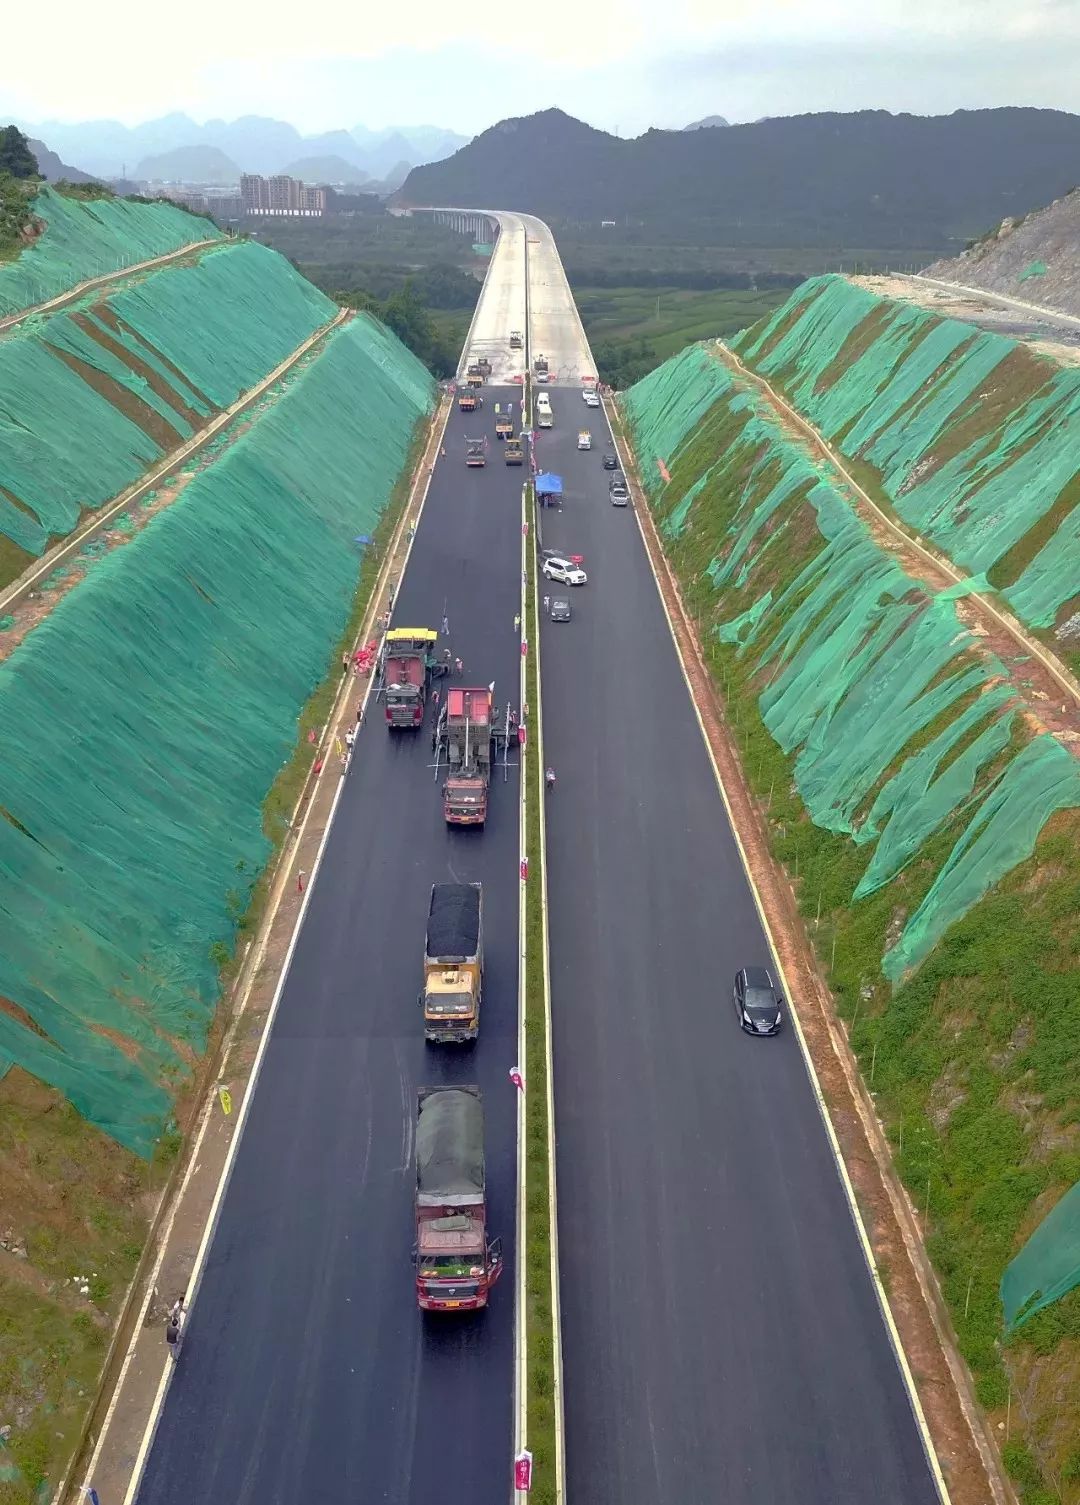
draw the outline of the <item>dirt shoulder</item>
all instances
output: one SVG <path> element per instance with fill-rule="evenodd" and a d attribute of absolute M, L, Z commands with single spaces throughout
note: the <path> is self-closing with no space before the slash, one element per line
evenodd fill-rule
<path fill-rule="evenodd" d="M 617 413 L 608 405 L 623 468 L 631 481 L 635 509 L 737 835 L 798 1008 L 798 1019 L 878 1267 L 882 1291 L 898 1331 L 952 1505 L 1014 1505 L 1015 1498 L 974 1397 L 968 1371 L 959 1356 L 952 1327 L 923 1244 L 920 1223 L 893 1166 L 889 1145 L 857 1066 L 797 906 L 794 889 L 770 851 L 765 811 L 750 793 L 716 685 L 706 667 L 696 629 L 665 556 Z"/>

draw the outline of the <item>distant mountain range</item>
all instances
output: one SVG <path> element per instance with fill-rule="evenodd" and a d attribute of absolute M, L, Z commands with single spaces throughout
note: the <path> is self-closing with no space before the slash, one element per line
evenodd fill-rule
<path fill-rule="evenodd" d="M 398 197 L 400 203 L 503 207 L 537 213 L 559 224 L 618 220 L 638 238 L 759 247 L 945 248 L 1065 192 L 1075 184 L 1080 160 L 1080 116 L 1054 110 L 1003 108 L 925 117 L 870 111 L 779 117 L 723 129 L 651 130 L 636 139 L 617 138 L 554 110 L 498 123 L 442 162 L 413 168 Z"/>
<path fill-rule="evenodd" d="M 287 175 L 309 183 L 340 183 L 359 186 L 372 180 L 370 173 L 335 153 L 326 153 L 321 155 L 305 156 L 287 164 L 282 171 Z"/>
<path fill-rule="evenodd" d="M 196 145 L 178 148 L 142 158 L 133 170 L 136 181 L 171 183 L 188 182 L 223 186 L 238 183 L 242 171 L 225 152 L 214 146 Z"/>
<path fill-rule="evenodd" d="M 370 177 L 383 179 L 403 161 L 411 166 L 434 161 L 466 144 L 468 137 L 430 125 L 404 126 L 374 132 L 359 124 L 351 131 L 342 129 L 306 136 L 287 122 L 268 117 L 244 116 L 232 121 L 217 119 L 200 124 L 184 113 L 172 113 L 131 128 L 111 119 L 72 123 L 58 121 L 16 122 L 30 135 L 44 141 L 65 160 L 77 162 L 85 172 L 104 178 L 142 176 L 141 165 L 180 150 L 212 147 L 240 171 L 269 174 L 285 171 L 289 164 L 305 158 L 337 157 Z"/>
<path fill-rule="evenodd" d="M 64 163 L 59 156 L 41 141 L 32 138 L 27 141 L 37 161 L 39 172 L 50 182 L 65 180 L 69 182 L 88 182 L 93 180 L 90 175 Z"/>
<path fill-rule="evenodd" d="M 731 124 L 726 118 L 719 115 L 709 115 L 682 128 L 686 131 L 690 131 L 716 127 L 727 127 Z"/>

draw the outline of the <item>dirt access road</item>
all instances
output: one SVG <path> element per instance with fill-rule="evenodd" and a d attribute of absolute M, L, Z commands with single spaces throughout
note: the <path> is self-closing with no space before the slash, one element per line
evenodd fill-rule
<path fill-rule="evenodd" d="M 98 288 L 153 268 L 164 265 L 198 251 L 224 243 L 220 236 L 190 243 L 173 251 L 145 261 L 122 267 L 113 272 L 83 281 L 70 290 L 51 299 L 0 319 L 0 333 L 12 328 L 26 319 L 37 314 L 56 312 L 90 292 Z"/>

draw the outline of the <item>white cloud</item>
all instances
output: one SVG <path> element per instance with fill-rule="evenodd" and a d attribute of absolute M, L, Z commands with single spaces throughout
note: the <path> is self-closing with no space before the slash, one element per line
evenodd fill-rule
<path fill-rule="evenodd" d="M 259 112 L 290 120 L 309 132 L 364 121 L 376 126 L 425 118 L 472 132 L 504 116 L 558 105 L 608 129 L 620 124 L 625 133 L 715 112 L 741 119 L 808 109 L 876 107 L 947 111 L 962 105 L 1016 103 L 1080 107 L 1080 0 L 861 0 L 603 0 L 546 0 L 521 12 L 490 10 L 478 15 L 436 0 L 413 0 L 409 5 L 357 6 L 354 0 L 307 0 L 299 12 L 294 1 L 185 0 L 182 15 L 152 25 L 143 0 L 115 0 L 105 19 L 82 0 L 53 0 L 49 27 L 65 44 L 41 55 L 40 15 L 23 6 L 4 18 L 6 56 L 41 59 L 41 65 L 0 83 L 0 111 L 34 119 L 108 116 L 132 123 L 179 108 L 201 118 Z"/>

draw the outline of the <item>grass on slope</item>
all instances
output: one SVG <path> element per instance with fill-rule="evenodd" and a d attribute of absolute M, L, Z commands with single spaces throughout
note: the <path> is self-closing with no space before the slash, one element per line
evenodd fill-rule
<path fill-rule="evenodd" d="M 897 1164 L 919 1212 L 928 1216 L 928 1246 L 982 1404 L 1011 1429 L 1006 1458 L 1026 1505 L 1080 1502 L 1080 1294 L 1074 1293 L 1002 1345 L 998 1283 L 1005 1265 L 1054 1200 L 1080 1177 L 1080 1017 L 1074 990 L 1080 955 L 1080 811 L 1061 811 L 1046 826 L 1032 855 L 950 930 L 922 967 L 892 994 L 880 972 L 881 955 L 929 887 L 967 818 L 961 812 L 891 884 L 853 906 L 852 894 L 871 851 L 812 824 L 796 792 L 792 764 L 763 725 L 757 702 L 764 683 L 750 653 L 740 657 L 710 631 L 772 587 L 777 594 L 822 544 L 809 507 L 796 498 L 782 512 L 787 525 L 779 546 L 761 551 L 745 586 L 716 595 L 704 570 L 725 545 L 726 530 L 749 474 L 749 455 L 742 476 L 708 484 L 695 500 L 681 535 L 665 541 L 728 708 L 748 780 L 767 816 L 771 846 L 794 882 L 800 908 L 892 1143 Z M 742 419 L 732 420 L 717 403 L 672 466 L 672 481 L 658 510 L 662 521 L 711 461 L 737 440 Z M 942 728 L 940 719 L 907 745 L 908 753 Z M 774 479 L 765 467 L 756 480 L 759 498 Z"/>

